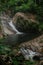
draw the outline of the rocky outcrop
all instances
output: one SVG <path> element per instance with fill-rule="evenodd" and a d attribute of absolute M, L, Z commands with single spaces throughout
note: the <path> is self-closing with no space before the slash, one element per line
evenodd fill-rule
<path fill-rule="evenodd" d="M 27 15 L 24 13 L 18 12 L 18 14 L 17 12 L 13 18 L 13 22 L 16 26 L 17 29 L 22 32 L 30 32 L 28 31 L 32 32 L 33 30 L 33 32 L 38 31 L 39 27 L 38 29 L 39 23 L 39 22 L 35 20 L 35 16 L 31 14 Z"/>
<path fill-rule="evenodd" d="M 30 14 L 31 13 L 26 14 L 28 13 L 17 12 L 13 18 L 13 22 L 16 23 L 16 22 L 19 17 L 21 17 L 26 20 L 27 20 L 31 19 L 32 21 L 33 22 L 38 23 L 35 21 L 36 15 Z"/>
<path fill-rule="evenodd" d="M 25 46 L 30 49 L 34 51 L 39 52 L 43 54 L 43 34 L 27 42 L 22 43 L 21 42 L 20 47 L 22 46 L 26 47 Z"/>

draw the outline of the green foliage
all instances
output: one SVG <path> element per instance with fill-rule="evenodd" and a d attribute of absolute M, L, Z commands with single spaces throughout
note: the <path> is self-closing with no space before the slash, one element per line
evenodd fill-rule
<path fill-rule="evenodd" d="M 6 10 L 10 9 L 8 10 L 14 10 L 14 12 L 22 11 L 26 11 L 30 9 L 30 6 L 34 4 L 33 0 L 3 0 L 5 1 L 1 0 L 0 1 L 0 9 L 1 11 Z"/>
<path fill-rule="evenodd" d="M 10 46 L 5 45 L 1 44 L 0 45 L 0 54 L 7 54 L 11 52 L 11 50 Z"/>
<path fill-rule="evenodd" d="M 25 65 L 30 65 L 28 64 L 32 65 L 35 65 L 36 62 L 26 61 L 24 61 Z"/>
<path fill-rule="evenodd" d="M 5 11 L 9 10 L 14 12 L 14 13 L 22 11 L 23 12 L 28 12 L 26 11 L 30 12 L 29 11 L 34 13 L 38 13 L 37 14 L 42 16 L 43 14 L 43 0 L 40 1 L 38 0 L 40 4 L 37 3 L 37 0 L 36 1 L 34 0 L 0 0 L 0 11 Z"/>
<path fill-rule="evenodd" d="M 41 0 L 40 4 L 36 4 L 38 3 L 34 1 L 36 0 L 0 0 L 0 11 L 5 11 L 9 10 L 14 12 L 23 11 L 23 12 L 28 11 L 37 12 L 38 15 L 40 13 L 41 16 L 43 12 L 43 0 Z"/>

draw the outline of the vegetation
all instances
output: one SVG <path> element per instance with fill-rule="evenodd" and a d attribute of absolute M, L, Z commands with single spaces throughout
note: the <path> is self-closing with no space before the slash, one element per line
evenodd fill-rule
<path fill-rule="evenodd" d="M 15 54 L 15 50 L 13 53 L 13 49 L 14 50 L 11 46 L 7 45 L 0 44 L 0 65 L 30 65 L 28 64 L 33 65 L 36 63 L 34 62 L 24 60 L 24 57 L 21 55 L 16 56 Z M 17 50 L 17 49 L 16 48 L 16 50 Z M 22 62 L 22 63 L 21 64 L 21 62 Z"/>
<path fill-rule="evenodd" d="M 16 21 L 19 23 L 16 23 L 16 26 L 18 30 L 24 32 L 28 33 L 29 31 L 29 33 L 33 31 L 34 32 L 36 32 L 40 30 L 43 31 L 43 0 L 0 0 L 0 14 L 4 12 L 9 15 L 10 13 L 11 15 L 9 16 L 12 16 L 16 13 L 18 12 L 31 13 L 36 15 L 36 20 L 39 22 L 35 23 L 34 23 L 30 20 L 28 21 L 21 18 Z M 22 55 L 16 56 L 15 57 L 16 53 L 12 47 L 8 45 L 3 45 L 3 44 L 6 39 L 7 38 L 1 38 L 0 41 L 0 65 L 31 65 L 35 65 L 35 62 L 27 61 L 25 61 L 23 56 Z M 43 39 L 42 41 L 39 42 L 42 43 L 43 43 Z M 1 31 L 1 27 L 0 25 L 0 29 Z M 39 23 L 39 24 L 36 23 L 40 22 Z M 18 51 L 17 49 L 19 48 L 15 49 Z M 6 42 L 5 41 L 5 43 L 6 43 Z M 22 61 L 22 64 L 21 63 Z"/>
<path fill-rule="evenodd" d="M 0 9 L 1 11 L 4 10 L 2 11 L 7 10 L 5 11 L 10 10 L 14 11 L 13 10 L 15 11 L 13 12 L 23 11 L 27 11 L 34 2 L 32 1 L 34 0 L 8 0 L 10 1 L 6 0 L 2 1 L 4 0 L 0 0 L 1 8 Z"/>
<path fill-rule="evenodd" d="M 40 1 L 38 0 L 38 3 L 37 0 L 0 0 L 0 11 L 9 11 L 9 10 L 15 13 L 16 12 L 20 11 L 24 12 L 28 12 L 26 11 L 30 12 L 28 11 L 35 12 L 40 15 L 42 16 L 43 12 L 43 0 Z"/>

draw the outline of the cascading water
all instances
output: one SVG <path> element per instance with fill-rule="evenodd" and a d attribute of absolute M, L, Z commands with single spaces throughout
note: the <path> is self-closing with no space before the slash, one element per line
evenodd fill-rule
<path fill-rule="evenodd" d="M 5 41 L 2 43 L 6 44 L 10 44 L 15 45 L 16 43 L 20 43 L 21 42 L 21 38 L 23 37 L 21 37 L 23 33 L 18 31 L 10 18 L 7 18 L 3 16 L 0 17 L 2 26 L 2 32 L 6 37 Z"/>
<path fill-rule="evenodd" d="M 31 50 L 26 48 L 26 49 L 23 47 L 21 47 L 20 50 L 25 59 L 27 60 L 31 59 L 31 61 L 38 60 L 42 59 L 41 58 L 41 54 L 37 52 L 35 52 Z"/>
<path fill-rule="evenodd" d="M 12 20 L 9 20 L 9 19 L 7 20 L 7 18 L 6 17 L 1 17 L 1 22 L 3 27 L 3 30 L 5 33 L 10 34 L 10 32 L 9 33 L 7 33 L 9 29 L 9 31 L 12 31 L 12 33 L 16 32 L 16 34 L 24 34 L 21 32 L 18 31 L 13 23 Z M 9 22 L 8 22 L 9 21 Z M 7 31 L 6 31 L 7 30 Z"/>
<path fill-rule="evenodd" d="M 9 24 L 16 33 L 17 34 L 23 34 L 23 33 L 18 31 L 15 26 L 12 22 L 11 20 L 9 23 L 8 21 Z"/>

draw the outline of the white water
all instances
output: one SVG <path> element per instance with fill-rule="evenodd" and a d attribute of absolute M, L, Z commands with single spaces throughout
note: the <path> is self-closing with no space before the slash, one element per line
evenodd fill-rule
<path fill-rule="evenodd" d="M 23 33 L 18 31 L 12 22 L 11 20 L 9 23 L 9 24 L 16 33 L 17 34 L 23 34 Z"/>
<path fill-rule="evenodd" d="M 10 20 L 10 22 L 7 22 L 8 20 L 6 19 L 6 17 L 0 17 L 1 18 L 1 21 L 3 26 L 4 33 L 5 31 L 7 32 L 6 29 L 8 29 L 7 26 L 9 27 L 10 30 L 10 27 L 12 28 L 12 30 L 16 32 L 16 34 L 23 34 L 23 32 L 20 32 L 16 29 L 15 25 L 13 24 L 12 20 Z M 7 24 L 7 23 L 9 23 Z M 9 27 L 9 26 L 11 26 Z M 7 23 L 6 22 L 7 22 Z M 8 25 L 9 24 L 9 25 Z M 6 25 L 7 25 L 7 26 Z"/>
<path fill-rule="evenodd" d="M 38 57 L 39 53 L 33 51 L 28 49 L 22 48 L 20 50 L 26 60 L 32 59 L 30 60 L 33 61 L 33 57 L 37 55 Z"/>

